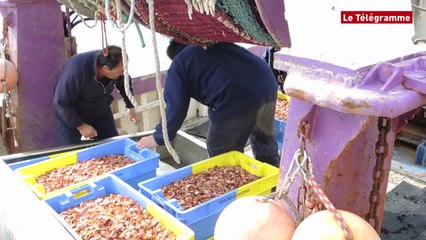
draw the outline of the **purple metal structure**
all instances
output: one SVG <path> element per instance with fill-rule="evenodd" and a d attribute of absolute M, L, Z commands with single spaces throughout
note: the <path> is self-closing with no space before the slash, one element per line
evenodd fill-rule
<path fill-rule="evenodd" d="M 58 146 L 59 135 L 56 126 L 52 104 L 53 90 L 60 72 L 61 67 L 65 60 L 63 21 L 60 6 L 55 0 L 20 0 L 18 1 L 1 2 L 0 8 L 3 18 L 8 20 L 9 28 L 8 46 L 12 61 L 17 67 L 20 78 L 17 89 L 11 92 L 13 105 L 15 109 L 17 124 L 16 130 L 18 143 L 16 148 L 13 144 L 8 144 L 10 153 L 41 149 Z"/>
<path fill-rule="evenodd" d="M 369 213 L 372 204 L 376 204 L 375 214 L 366 217 L 379 233 L 383 217 L 387 183 L 396 133 L 416 111 L 418 107 L 426 103 L 426 96 L 422 94 L 425 86 L 426 70 L 424 54 L 415 54 L 375 65 L 365 66 L 355 70 L 319 61 L 282 54 L 276 54 L 274 67 L 289 72 L 285 84 L 285 91 L 292 99 L 290 105 L 282 153 L 280 179 L 282 181 L 295 152 L 300 147 L 299 132 L 303 124 L 308 124 L 309 128 L 305 133 L 305 148 L 313 162 L 313 175 L 336 208 L 350 211 L 364 217 Z M 290 199 L 296 201 L 301 181 L 296 179 L 290 190 Z M 388 132 L 380 138 L 379 116 L 387 118 Z M 375 183 L 376 178 L 375 193 L 372 189 Z M 378 164 L 380 153 L 382 158 Z"/>
<path fill-rule="evenodd" d="M 324 62 L 282 54 L 275 54 L 275 67 L 289 72 L 285 85 L 286 93 L 292 97 L 287 124 L 281 162 L 281 181 L 294 154 L 299 147 L 298 129 L 302 120 L 310 125 L 310 130 L 306 136 L 306 149 L 313 160 L 315 178 L 337 208 L 353 212 L 361 216 L 366 216 L 370 210 L 371 201 L 377 203 L 375 225 L 381 226 L 388 177 L 395 136 L 397 132 L 418 107 L 426 103 L 426 86 L 424 80 L 426 76 L 425 58 L 423 54 L 412 55 L 380 64 L 367 66 L 354 70 Z M 58 146 L 58 134 L 51 104 L 53 89 L 61 67 L 65 60 L 65 49 L 61 10 L 59 4 L 53 0 L 17 0 L 6 2 L 0 2 L 0 10 L 9 23 L 9 47 L 12 60 L 17 66 L 20 76 L 17 90 L 12 91 L 17 117 L 19 146 L 10 152 L 21 152 Z M 281 46 L 290 46 L 288 27 L 283 14 L 284 10 L 283 1 L 264 1 L 256 0 L 262 20 L 267 30 Z M 380 144 L 383 160 L 380 169 L 375 168 L 377 164 L 377 143 L 380 142 L 378 124 L 380 117 L 389 118 L 389 131 Z M 290 197 L 294 202 L 301 181 L 296 181 L 291 188 Z M 373 183 L 373 172 L 375 178 L 381 180 L 375 188 L 379 194 L 370 200 Z M 142 89 L 135 88 L 135 94 L 143 93 Z"/>

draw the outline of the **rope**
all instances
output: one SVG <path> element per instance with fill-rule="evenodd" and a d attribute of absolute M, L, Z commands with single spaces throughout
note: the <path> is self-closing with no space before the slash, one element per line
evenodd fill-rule
<path fill-rule="evenodd" d="M 142 32 L 137 22 L 133 23 L 135 24 L 135 27 L 138 35 L 140 39 L 142 48 L 145 48 L 146 45 L 144 40 Z"/>
<path fill-rule="evenodd" d="M 95 21 L 94 25 L 90 26 L 88 25 L 84 19 L 84 18 L 77 10 L 77 9 L 72 2 L 72 0 L 67 0 L 70 5 L 72 9 L 79 17 L 86 27 L 90 28 L 94 28 L 97 24 L 98 18 L 97 20 L 97 16 L 100 12 L 100 10 L 95 11 L 94 16 L 94 21 Z"/>
<path fill-rule="evenodd" d="M 101 35 L 102 41 L 102 48 L 103 56 L 106 57 L 107 57 L 109 53 L 108 46 L 107 35 L 106 31 L 106 27 L 104 17 L 102 14 L 101 19 L 101 29 L 102 37 Z"/>
<path fill-rule="evenodd" d="M 154 0 L 147 0 L 149 8 L 149 25 L 151 30 L 151 34 L 154 52 L 155 59 L 156 73 L 156 87 L 159 99 L 160 107 L 160 112 L 162 120 L 162 125 L 163 137 L 166 148 L 176 162 L 180 164 L 181 162 L 176 152 L 171 145 L 168 134 L 167 127 L 167 123 L 166 114 L 164 109 L 166 104 L 162 92 L 162 88 L 160 74 L 160 64 L 158 54 L 156 38 L 155 32 L 154 5 Z"/>
<path fill-rule="evenodd" d="M 110 4 L 109 0 L 105 0 L 105 11 L 107 19 L 110 22 L 114 29 L 122 33 L 126 31 L 131 24 L 133 19 L 134 13 L 135 4 L 135 0 L 131 0 L 131 6 L 129 16 L 125 25 L 121 27 L 118 27 L 116 23 L 111 19 L 109 8 L 109 4 Z M 121 15 L 121 6 L 120 8 L 120 12 L 119 14 L 117 9 L 117 16 L 120 20 L 121 19 L 118 15 L 122 16 Z M 120 2 L 120 0 L 119 0 L 115 3 Z M 118 3 L 117 5 L 118 5 L 122 3 Z M 115 6 L 117 7 L 119 6 Z"/>
<path fill-rule="evenodd" d="M 334 206 L 316 182 L 312 176 L 305 176 L 305 181 L 310 185 L 317 196 L 325 206 L 329 212 L 333 215 L 334 218 L 337 222 L 339 226 L 343 231 L 346 239 L 348 240 L 352 240 L 353 236 L 352 237 L 352 232 L 340 214 L 339 214 Z"/>
<path fill-rule="evenodd" d="M 301 172 L 301 168 L 300 165 L 305 165 L 308 160 L 310 160 L 305 156 L 307 155 L 302 155 L 302 153 L 300 149 L 298 149 L 295 153 L 288 169 L 285 175 L 284 180 L 280 187 L 279 186 L 278 191 L 266 196 L 264 202 L 265 202 L 269 199 L 281 199 L 283 198 L 290 207 L 293 212 L 294 216 L 295 216 L 296 224 L 299 224 L 302 220 L 302 219 L 297 208 L 293 202 L 289 199 L 288 194 L 290 187 L 294 181 L 297 176 Z M 301 164 L 299 165 L 294 164 L 296 163 L 298 159 L 301 159 Z"/>
<path fill-rule="evenodd" d="M 288 197 L 288 193 L 291 185 L 294 181 L 297 175 L 300 174 L 302 175 L 304 181 L 306 181 L 326 208 L 333 216 L 344 233 L 346 240 L 352 240 L 352 233 L 350 229 L 344 220 L 322 190 L 319 185 L 315 182 L 312 169 L 312 161 L 304 149 L 303 151 L 302 147 L 295 152 L 295 153 L 282 183 L 277 192 L 271 194 L 267 196 L 263 199 L 263 203 L 270 199 L 281 199 L 283 198 L 292 210 L 296 219 L 296 224 L 299 224 L 301 221 L 301 217 L 298 210 L 293 203 Z"/>
<path fill-rule="evenodd" d="M 122 36 L 122 56 L 123 62 L 124 78 L 125 92 L 134 107 L 138 106 L 137 105 L 136 99 L 134 97 L 130 89 L 128 69 L 128 57 L 126 49 L 126 44 L 125 29 L 124 31 L 120 31 Z M 116 0 L 116 4 L 117 18 L 121 26 L 123 25 L 122 22 L 123 19 L 121 7 L 121 2 L 120 0 Z"/>

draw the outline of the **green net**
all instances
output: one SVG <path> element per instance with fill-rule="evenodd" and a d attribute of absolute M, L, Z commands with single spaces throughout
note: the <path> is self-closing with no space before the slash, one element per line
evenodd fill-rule
<path fill-rule="evenodd" d="M 249 0 L 230 1 L 228 0 L 216 0 L 216 10 L 219 10 L 226 14 L 233 19 L 236 23 L 242 27 L 244 32 L 248 35 L 255 39 L 259 42 L 268 43 L 274 46 L 276 43 L 272 37 L 265 31 L 263 27 L 258 24 L 258 21 L 253 13 Z"/>

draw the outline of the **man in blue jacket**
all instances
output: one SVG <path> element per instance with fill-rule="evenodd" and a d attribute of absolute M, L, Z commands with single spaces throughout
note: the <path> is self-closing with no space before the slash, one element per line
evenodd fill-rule
<path fill-rule="evenodd" d="M 72 56 L 64 65 L 55 89 L 53 100 L 53 104 L 56 112 L 56 117 L 61 135 L 61 141 L 63 145 L 80 143 L 82 137 L 97 140 L 117 136 L 118 133 L 110 106 L 113 100 L 112 94 L 115 85 L 124 101 L 129 114 L 130 120 L 134 123 L 138 122 L 138 116 L 131 102 L 125 92 L 124 83 L 122 55 L 120 47 L 110 46 L 105 51 L 99 50 L 82 53 Z"/>
<path fill-rule="evenodd" d="M 191 97 L 207 106 L 210 124 L 207 136 L 207 149 L 210 157 L 233 150 L 243 152 L 246 143 L 249 138 L 255 159 L 274 165 L 278 165 L 279 159 L 276 139 L 273 128 L 275 108 L 277 96 L 277 83 L 271 70 L 264 60 L 241 47 L 232 43 L 216 43 L 205 48 L 193 45 L 188 46 L 172 41 L 167 50 L 168 55 L 173 61 L 168 71 L 164 91 L 164 98 L 167 104 L 166 111 L 168 134 L 170 140 L 174 139 L 186 116 Z M 161 123 L 156 128 L 153 135 L 141 138 L 138 143 L 139 148 L 146 147 L 150 148 L 165 144 L 164 143 Z"/>

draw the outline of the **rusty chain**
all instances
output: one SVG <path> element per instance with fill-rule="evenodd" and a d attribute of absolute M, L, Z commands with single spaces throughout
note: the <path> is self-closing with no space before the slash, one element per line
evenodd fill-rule
<path fill-rule="evenodd" d="M 374 227 L 377 233 L 380 233 L 380 229 L 379 222 L 377 214 L 377 209 L 380 203 L 381 199 L 380 188 L 382 183 L 384 179 L 384 162 L 387 156 L 388 149 L 388 145 L 386 139 L 387 135 L 390 130 L 390 119 L 383 117 L 379 117 L 378 122 L 378 127 L 379 133 L 378 140 L 375 147 L 376 157 L 376 164 L 373 170 L 373 186 L 369 198 L 370 208 L 369 206 L 369 211 L 365 217 L 366 222 L 374 221 Z"/>

